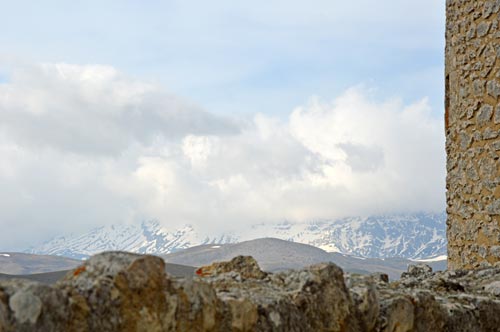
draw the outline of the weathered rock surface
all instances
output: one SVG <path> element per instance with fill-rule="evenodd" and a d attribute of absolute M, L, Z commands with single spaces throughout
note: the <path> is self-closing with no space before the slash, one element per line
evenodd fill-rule
<path fill-rule="evenodd" d="M 476 268 L 491 266 L 500 261 L 500 256 L 497 248 L 500 243 L 500 72 L 500 0 L 446 0 L 447 21 L 446 25 L 445 114 L 446 147 L 447 157 L 447 211 L 448 265 L 450 269 Z"/>
<path fill-rule="evenodd" d="M 118 252 L 110 252 L 94 256 L 53 286 L 42 285 L 28 280 L 0 281 L 0 332 L 21 331 L 353 331 L 500 331 L 500 266 L 473 271 L 450 271 L 434 273 L 425 265 L 411 266 L 398 282 L 389 282 L 384 274 L 364 275 L 345 274 L 334 264 L 319 264 L 300 271 L 290 271 L 273 274 L 262 272 L 253 258 L 239 256 L 229 262 L 216 263 L 199 269 L 193 278 L 176 278 L 165 274 L 164 261 L 159 257 Z"/>

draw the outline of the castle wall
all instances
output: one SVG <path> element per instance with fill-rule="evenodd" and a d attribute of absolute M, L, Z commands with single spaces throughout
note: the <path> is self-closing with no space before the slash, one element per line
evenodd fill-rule
<path fill-rule="evenodd" d="M 199 269 L 195 277 L 177 278 L 165 273 L 165 263 L 160 257 L 120 252 L 107 252 L 92 257 L 53 285 L 45 285 L 24 279 L 0 280 L 0 332 L 92 332 L 97 331 L 146 332 L 303 332 L 423 332 L 485 332 L 500 331 L 500 288 L 498 278 L 500 267 L 487 269 L 470 273 L 440 272 L 433 273 L 430 267 L 425 265 L 410 265 L 399 281 L 390 283 L 386 274 L 362 275 L 345 273 L 333 263 L 317 264 L 301 270 L 289 270 L 274 274 L 262 271 L 252 257 L 237 256 L 228 262 L 219 262 Z"/>
<path fill-rule="evenodd" d="M 474 268 L 491 265 L 500 260 L 500 160 L 500 30 L 499 26 L 500 14 L 500 0 L 447 0 L 446 55 L 446 79 L 445 114 L 447 166 L 448 257 L 449 269 L 466 268 Z"/>

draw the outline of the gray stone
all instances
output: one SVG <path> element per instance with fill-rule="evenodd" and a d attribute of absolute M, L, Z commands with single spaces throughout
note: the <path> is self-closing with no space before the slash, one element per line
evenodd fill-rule
<path fill-rule="evenodd" d="M 492 149 L 496 151 L 500 151 L 500 141 L 496 141 L 498 142 L 491 143 L 490 145 Z"/>
<path fill-rule="evenodd" d="M 495 98 L 498 98 L 500 95 L 500 84 L 495 80 L 490 80 L 492 81 L 488 81 L 486 87 L 487 85 L 487 93 L 491 96 Z"/>
<path fill-rule="evenodd" d="M 462 150 L 466 150 L 471 144 L 473 139 L 471 135 L 469 135 L 465 132 L 461 132 L 463 133 L 460 133 L 460 147 Z"/>
<path fill-rule="evenodd" d="M 420 264 L 413 265 L 409 265 L 408 268 L 408 273 L 410 276 L 414 276 L 416 277 L 420 276 L 424 276 L 428 275 L 432 273 L 432 268 L 428 265 L 420 263 Z"/>
<path fill-rule="evenodd" d="M 494 119 L 494 123 L 496 124 L 500 124 L 500 106 L 498 106 L 495 108 Z"/>
<path fill-rule="evenodd" d="M 500 258 L 500 246 L 493 246 L 491 247 L 490 248 L 490 255 L 491 255 L 497 258 Z"/>
<path fill-rule="evenodd" d="M 476 27 L 473 23 L 473 25 L 471 25 L 468 31 L 466 36 L 468 40 L 475 38 L 476 34 Z"/>
<path fill-rule="evenodd" d="M 494 8 L 494 3 L 492 2 L 486 2 L 483 9 L 482 16 L 483 18 L 487 18 L 490 17 L 493 12 Z"/>
<path fill-rule="evenodd" d="M 475 181 L 479 180 L 479 175 L 474 166 L 468 166 L 466 170 L 466 174 L 467 176 L 470 180 Z"/>
<path fill-rule="evenodd" d="M 500 296 L 500 281 L 494 281 L 484 286 L 484 290 L 487 292 L 496 296 Z"/>
<path fill-rule="evenodd" d="M 13 311 L 15 319 L 21 324 L 27 322 L 35 324 L 41 312 L 42 308 L 42 303 L 40 299 L 32 293 L 28 291 L 20 290 L 10 297 L 9 302 L 9 308 Z"/>
<path fill-rule="evenodd" d="M 493 130 L 489 128 L 488 128 L 483 132 L 483 136 L 482 134 L 484 140 L 488 140 L 497 138 L 499 136 L 499 132 L 497 130 Z"/>
<path fill-rule="evenodd" d="M 500 0 L 496 0 L 492 1 L 494 5 L 493 6 L 493 13 L 497 13 L 500 9 Z"/>
<path fill-rule="evenodd" d="M 498 200 L 495 200 L 490 204 L 486 206 L 487 212 L 491 215 L 500 215 L 500 199 L 496 199 Z"/>
<path fill-rule="evenodd" d="M 491 25 L 491 23 L 487 22 L 481 22 L 477 27 L 477 33 L 478 37 L 484 37 L 488 32 Z"/>
<path fill-rule="evenodd" d="M 483 258 L 487 258 L 488 248 L 484 247 L 479 247 L 479 249 L 477 251 L 480 257 L 481 256 Z"/>
<path fill-rule="evenodd" d="M 476 131 L 474 132 L 473 133 L 473 139 L 478 142 L 479 141 L 481 141 L 483 137 L 481 132 L 480 131 Z"/>
<path fill-rule="evenodd" d="M 493 108 L 491 105 L 485 104 L 487 105 L 484 105 L 480 108 L 478 113 L 476 117 L 476 122 L 477 120 L 478 125 L 483 125 L 489 122 L 492 116 L 493 112 Z"/>
<path fill-rule="evenodd" d="M 473 89 L 474 93 L 476 96 L 480 96 L 484 94 L 485 86 L 485 81 L 483 80 L 475 80 L 473 83 Z"/>

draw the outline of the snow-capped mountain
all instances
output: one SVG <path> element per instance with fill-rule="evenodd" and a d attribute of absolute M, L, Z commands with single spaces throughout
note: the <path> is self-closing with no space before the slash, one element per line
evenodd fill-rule
<path fill-rule="evenodd" d="M 381 216 L 374 216 L 366 218 L 354 217 L 335 220 L 298 223 L 283 222 L 274 224 L 259 224 L 248 227 L 234 233 L 224 233 L 209 236 L 201 233 L 190 225 L 179 229 L 167 229 L 155 221 L 144 222 L 138 225 L 119 225 L 96 228 L 85 234 L 74 236 L 59 237 L 26 251 L 30 253 L 56 255 L 82 259 L 99 252 L 110 250 L 122 250 L 139 253 L 164 254 L 202 244 L 220 244 L 233 243 L 267 237 L 272 237 L 315 246 L 330 252 L 338 252 L 359 257 L 375 258 L 400 257 L 411 259 L 423 259 L 446 254 L 446 214 L 417 213 L 412 214 Z"/>
<path fill-rule="evenodd" d="M 224 235 L 217 238 L 199 238 L 198 233 L 190 226 L 186 226 L 182 228 L 170 231 L 160 226 L 159 222 L 153 221 L 146 221 L 136 225 L 113 225 L 100 227 L 92 230 L 85 234 L 65 236 L 55 238 L 37 247 L 32 248 L 26 251 L 28 253 L 64 256 L 72 258 L 82 259 L 103 251 L 119 250 L 146 254 L 152 254 L 169 253 L 201 244 L 215 243 L 219 244 L 224 243 L 232 243 L 238 240 Z"/>
<path fill-rule="evenodd" d="M 447 243 L 446 238 L 446 214 L 423 214 L 383 216 L 377 216 L 366 218 L 348 218 L 341 220 L 334 224 L 324 223 L 318 223 L 317 227 L 321 229 L 323 236 L 311 244 L 327 249 L 324 244 L 334 244 L 338 252 L 363 257 L 377 258 L 394 257 L 402 257 L 410 259 L 422 259 L 446 254 Z"/>

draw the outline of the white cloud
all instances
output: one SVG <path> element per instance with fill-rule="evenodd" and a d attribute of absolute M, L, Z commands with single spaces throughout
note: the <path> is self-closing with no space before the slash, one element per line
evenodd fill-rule
<path fill-rule="evenodd" d="M 187 135 L 183 140 L 182 145 L 182 149 L 184 154 L 190 161 L 193 168 L 204 167 L 207 160 L 214 152 L 214 147 L 218 145 L 218 137 Z"/>
<path fill-rule="evenodd" d="M 379 102 L 372 98 L 373 93 L 361 87 L 352 88 L 330 102 L 324 102 L 316 98 L 294 110 L 286 121 L 259 114 L 248 120 L 239 120 L 239 125 L 207 113 L 163 91 L 157 86 L 128 79 L 112 68 L 99 66 L 44 65 L 17 72 L 10 83 L 0 84 L 0 240 L 4 249 L 25 247 L 31 242 L 58 233 L 81 230 L 104 223 L 132 222 L 146 218 L 156 218 L 169 225 L 194 224 L 206 230 L 237 227 L 241 224 L 289 219 L 297 221 L 341 216 L 414 210 L 440 210 L 444 205 L 444 139 L 441 120 L 433 119 L 426 99 L 409 106 L 398 100 Z"/>
<path fill-rule="evenodd" d="M 108 155 L 120 153 L 134 143 L 149 145 L 158 137 L 179 138 L 187 133 L 208 134 L 215 132 L 219 134 L 234 132 L 236 128 L 226 120 L 215 117 L 184 101 L 163 91 L 154 85 L 130 80 L 110 66 L 82 66 L 63 64 L 47 64 L 39 66 L 19 69 L 13 73 L 11 83 L 0 85 L 0 127 L 3 132 L 23 145 L 42 148 L 53 148 L 67 152 Z"/>

